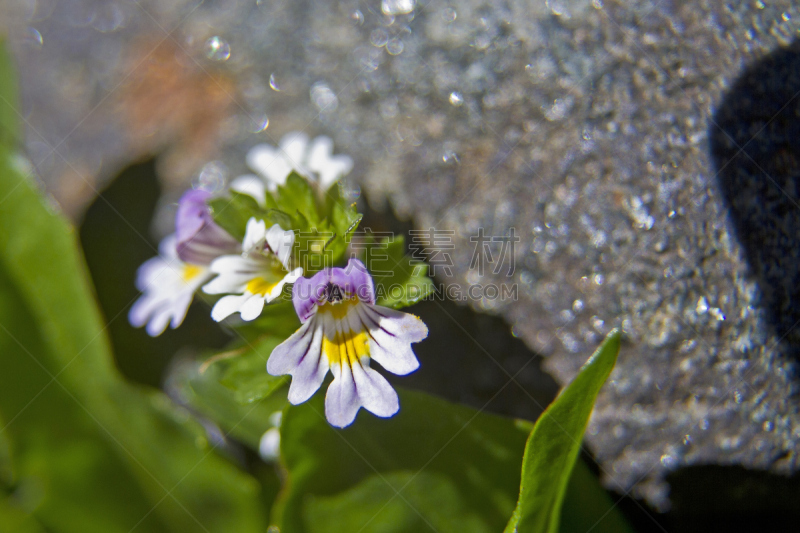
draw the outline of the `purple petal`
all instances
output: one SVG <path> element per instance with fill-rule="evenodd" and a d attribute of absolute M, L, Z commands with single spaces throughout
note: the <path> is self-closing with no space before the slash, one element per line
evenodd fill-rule
<path fill-rule="evenodd" d="M 309 278 L 302 277 L 294 283 L 292 293 L 292 299 L 297 315 L 303 324 L 315 313 L 315 306 L 324 301 L 326 297 L 326 287 L 330 280 L 330 269 L 326 269 Z"/>
<path fill-rule="evenodd" d="M 240 247 L 239 243 L 224 230 L 213 221 L 207 202 L 211 195 L 208 191 L 198 189 L 188 191 L 180 198 L 175 219 L 178 256 L 182 261 L 200 265 L 207 265 L 218 256 L 230 253 L 236 253 Z"/>
<path fill-rule="evenodd" d="M 345 268 L 331 268 L 330 282 L 340 287 L 349 296 L 357 296 L 360 301 L 369 304 L 375 304 L 375 292 L 373 280 L 363 263 L 359 259 L 351 258 Z"/>

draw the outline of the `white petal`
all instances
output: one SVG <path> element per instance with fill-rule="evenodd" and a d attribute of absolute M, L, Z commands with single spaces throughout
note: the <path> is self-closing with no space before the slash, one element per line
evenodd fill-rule
<path fill-rule="evenodd" d="M 324 168 L 319 171 L 319 182 L 321 190 L 326 190 L 342 177 L 351 171 L 353 166 L 353 161 L 349 156 L 339 155 L 330 159 Z"/>
<path fill-rule="evenodd" d="M 266 233 L 265 237 L 267 245 L 276 255 L 281 263 L 288 269 L 288 262 L 291 256 L 292 248 L 294 244 L 295 238 L 294 232 L 289 230 L 285 231 L 277 224 L 274 224 Z"/>
<path fill-rule="evenodd" d="M 412 343 L 422 341 L 427 335 L 427 326 L 416 316 L 382 307 L 363 304 L 357 307 L 360 319 L 369 332 L 370 357 L 380 364 L 384 369 L 397 375 L 405 375 L 414 371 L 419 367 L 419 363 L 411 347 Z"/>
<path fill-rule="evenodd" d="M 247 154 L 246 159 L 248 166 L 266 179 L 268 190 L 274 190 L 276 184 L 284 184 L 290 170 L 291 170 L 282 151 L 266 144 L 261 144 L 253 147 Z"/>
<path fill-rule="evenodd" d="M 265 301 L 264 297 L 260 295 L 252 295 L 243 303 L 240 309 L 241 319 L 245 321 L 251 321 L 257 318 L 261 313 L 263 309 Z"/>
<path fill-rule="evenodd" d="M 259 220 L 252 216 L 248 221 L 246 227 L 246 231 L 242 245 L 242 250 L 244 253 L 255 250 L 261 250 L 265 241 L 266 233 L 266 224 L 263 220 Z"/>
<path fill-rule="evenodd" d="M 285 135 L 280 142 L 280 148 L 284 156 L 294 169 L 304 169 L 306 166 L 306 149 L 308 142 L 308 136 L 301 132 L 292 132 Z"/>
<path fill-rule="evenodd" d="M 232 314 L 239 311 L 241 307 L 247 300 L 251 296 L 248 294 L 243 294 L 241 295 L 231 295 L 222 297 L 214 306 L 212 309 L 211 314 L 212 319 L 218 322 L 223 320 Z"/>
<path fill-rule="evenodd" d="M 327 391 L 325 401 L 326 418 L 331 425 L 342 428 L 351 424 L 355 419 L 357 413 L 361 406 L 351 368 L 348 364 L 335 363 L 331 367 L 334 378 Z"/>
<path fill-rule="evenodd" d="M 266 186 L 265 182 L 257 176 L 250 174 L 237 177 L 230 184 L 230 189 L 237 192 L 253 197 L 257 201 L 259 205 L 265 207 Z"/>
<path fill-rule="evenodd" d="M 307 165 L 309 169 L 315 172 L 320 172 L 326 165 L 332 154 L 333 148 L 333 143 L 332 139 L 326 136 L 319 136 L 313 140 L 309 148 L 308 153 Z"/>
<path fill-rule="evenodd" d="M 220 275 L 203 287 L 203 291 L 208 294 L 243 293 L 248 283 L 254 279 L 260 277 L 265 268 L 266 261 L 255 257 L 243 257 L 239 255 L 230 255 L 217 258 L 210 266 L 210 271 Z"/>
<path fill-rule="evenodd" d="M 274 376 L 278 376 L 288 374 L 296 368 L 302 358 L 308 351 L 317 328 L 315 320 L 311 319 L 302 324 L 300 328 L 283 342 L 273 349 L 267 362 L 267 372 Z"/>
<path fill-rule="evenodd" d="M 363 358 L 361 362 L 353 364 L 352 371 L 360 403 L 363 407 L 377 416 L 386 418 L 392 416 L 399 411 L 399 400 L 396 392 L 384 377 L 369 366 L 369 358 Z"/>
<path fill-rule="evenodd" d="M 273 350 L 267 363 L 267 371 L 273 375 L 280 375 L 289 374 L 293 376 L 288 396 L 289 401 L 293 404 L 302 403 L 312 396 L 320 387 L 328 371 L 327 359 L 321 354 L 322 330 L 319 321 L 312 318 L 305 323 L 289 338 Z"/>
<path fill-rule="evenodd" d="M 159 308 L 150 319 L 145 329 L 150 336 L 154 337 L 158 336 L 165 331 L 166 328 L 170 321 L 170 309 Z"/>

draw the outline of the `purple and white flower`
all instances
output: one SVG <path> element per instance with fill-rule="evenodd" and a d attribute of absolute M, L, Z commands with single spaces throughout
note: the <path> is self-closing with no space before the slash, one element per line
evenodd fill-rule
<path fill-rule="evenodd" d="M 168 325 L 174 329 L 182 323 L 195 291 L 214 275 L 208 267 L 213 260 L 222 255 L 240 251 L 240 244 L 213 221 L 207 203 L 210 193 L 202 190 L 189 190 L 179 200 L 175 221 L 176 232 L 163 240 L 158 248 L 160 255 L 145 262 L 137 272 L 136 286 L 143 293 L 130 310 L 129 321 L 135 327 L 146 326 L 147 333 L 152 336 L 161 335 Z"/>
<path fill-rule="evenodd" d="M 277 148 L 267 144 L 260 144 L 253 147 L 246 156 L 247 165 L 258 175 L 249 174 L 238 177 L 231 182 L 230 186 L 232 190 L 253 196 L 263 206 L 266 191 L 274 192 L 279 185 L 284 185 L 292 170 L 317 183 L 320 190 L 324 192 L 338 180 L 352 170 L 353 160 L 347 155 L 333 155 L 333 142 L 328 136 L 319 136 L 309 143 L 308 136 L 300 132 L 292 132 L 282 138 Z"/>
<path fill-rule="evenodd" d="M 185 192 L 179 201 L 176 216 L 176 223 L 177 253 L 182 261 L 202 265 L 208 265 L 219 256 L 238 252 L 241 248 L 239 242 L 213 221 L 207 202 L 211 196 L 210 192 L 200 189 L 195 189 Z"/>
<path fill-rule="evenodd" d="M 146 332 L 153 337 L 160 335 L 169 324 L 173 329 L 182 324 L 195 291 L 213 275 L 206 266 L 182 262 L 178 256 L 176 246 L 177 240 L 175 235 L 170 235 L 163 240 L 159 247 L 160 255 L 149 260 L 140 266 L 137 273 L 136 286 L 143 294 L 132 307 L 129 313 L 129 321 L 135 327 L 143 327 L 146 323 Z"/>
<path fill-rule="evenodd" d="M 210 267 L 211 272 L 219 275 L 202 288 L 207 294 L 230 294 L 223 297 L 214 305 L 211 315 L 214 320 L 220 321 L 234 313 L 239 312 L 243 321 L 253 320 L 260 315 L 265 304 L 279 297 L 285 284 L 295 282 L 303 273 L 302 267 L 291 269 L 290 264 L 295 237 L 293 231 L 285 231 L 277 223 L 267 230 L 265 221 L 250 218 L 247 224 L 246 231 L 242 245 L 243 254 L 222 256 L 214 260 Z"/>
<path fill-rule="evenodd" d="M 334 378 L 327 391 L 325 402 L 326 418 L 334 427 L 345 427 L 352 423 L 361 407 L 380 417 L 390 417 L 399 410 L 398 395 L 385 378 L 369 366 L 372 358 L 386 370 L 398 375 L 406 375 L 417 369 L 420 365 L 410 345 L 427 338 L 428 328 L 417 316 L 376 305 L 374 283 L 362 262 L 352 258 L 345 268 L 328 268 L 309 278 L 301 278 L 293 285 L 293 304 L 302 324 L 299 330 L 274 349 L 267 363 L 267 371 L 273 375 L 292 375 L 288 399 L 294 405 L 307 400 L 320 388 L 330 368 Z"/>

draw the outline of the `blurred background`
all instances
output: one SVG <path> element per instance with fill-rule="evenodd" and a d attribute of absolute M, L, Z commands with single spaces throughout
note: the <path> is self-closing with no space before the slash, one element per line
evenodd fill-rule
<path fill-rule="evenodd" d="M 158 240 L 170 231 L 177 198 L 186 187 L 200 184 L 221 190 L 228 180 L 246 172 L 244 155 L 256 143 L 276 144 L 290 130 L 327 135 L 356 162 L 347 184 L 357 190 L 365 227 L 407 235 L 411 229 L 453 230 L 451 272 L 437 272 L 436 282 L 465 289 L 475 283 L 516 283 L 518 299 L 423 303 L 413 309 L 430 325 L 431 337 L 418 347 L 423 370 L 401 384 L 499 414 L 534 420 L 611 328 L 622 325 L 627 335 L 617 368 L 602 392 L 587 433 L 586 459 L 634 525 L 640 531 L 751 530 L 768 517 L 785 530 L 797 519 L 799 418 L 797 390 L 799 209 L 798 123 L 800 83 L 800 13 L 794 2 L 699 2 L 587 0 L 387 0 L 321 1 L 257 0 L 188 1 L 8 0 L 0 5 L 0 24 L 18 69 L 24 137 L 19 144 L 31 161 L 43 191 L 77 227 L 118 369 L 131 383 L 163 390 L 180 404 L 180 388 L 171 388 L 185 361 L 230 343 L 230 334 L 209 320 L 207 303 L 194 303 L 184 326 L 154 339 L 128 325 L 126 315 L 137 294 L 133 282 L 136 268 L 155 253 Z M 489 235 L 520 235 L 511 271 L 478 273 L 469 267 L 480 227 Z M 274 472 L 234 438 L 223 449 L 274 492 L 279 482 Z"/>

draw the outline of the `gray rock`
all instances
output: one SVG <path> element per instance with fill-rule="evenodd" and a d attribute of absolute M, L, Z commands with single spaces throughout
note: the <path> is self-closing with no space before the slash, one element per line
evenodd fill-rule
<path fill-rule="evenodd" d="M 720 140 L 716 155 L 746 164 L 739 150 L 755 132 L 732 113 L 721 113 L 722 131 L 715 127 L 714 114 L 746 65 L 789 43 L 800 29 L 800 10 L 787 0 L 765 3 L 585 0 L 483 2 L 467 0 L 417 2 L 411 14 L 383 15 L 379 2 L 223 2 L 210 6 L 178 1 L 116 4 L 118 11 L 99 11 L 100 2 L 81 0 L 47 14 L 19 15 L 43 35 L 43 47 L 30 31 L 11 38 L 22 69 L 31 156 L 51 191 L 62 192 L 65 169 L 71 168 L 95 189 L 126 163 L 189 135 L 180 127 L 158 140 L 126 129 L 132 97 L 117 97 L 138 78 L 148 79 L 128 57 L 149 61 L 148 49 L 167 42 L 192 80 L 201 78 L 230 97 L 211 120 L 214 150 L 176 160 L 192 164 L 164 166 L 164 175 L 179 181 L 198 172 L 202 162 L 218 157 L 235 176 L 248 147 L 298 128 L 327 133 L 358 162 L 353 177 L 378 209 L 387 201 L 399 216 L 412 218 L 416 227 L 454 230 L 453 272 L 438 279 L 466 290 L 470 284 L 518 284 L 518 299 L 483 298 L 470 303 L 481 310 L 502 315 L 531 347 L 547 356 L 546 366 L 561 384 L 569 381 L 606 332 L 620 324 L 628 335 L 619 363 L 602 393 L 587 434 L 607 486 L 645 498 L 662 509 L 669 506 L 664 474 L 687 464 L 735 464 L 787 473 L 797 471 L 800 430 L 791 327 L 772 304 L 791 310 L 791 299 L 782 296 L 793 283 L 795 262 L 753 261 L 758 242 L 767 243 L 773 257 L 790 248 L 769 227 L 782 196 L 759 212 L 760 187 L 750 188 L 752 169 L 718 187 L 724 165 L 711 159 L 710 136 Z M 470 269 L 478 228 L 490 236 L 517 235 L 513 272 Z M 744 248 L 738 243 L 749 220 L 764 222 Z M 798 226 L 785 216 L 778 224 L 790 239 Z M 53 145 L 70 158 L 68 163 L 50 153 Z M 783 129 L 770 134 L 791 134 L 790 119 Z M 267 115 L 270 127 L 255 134 Z"/>

